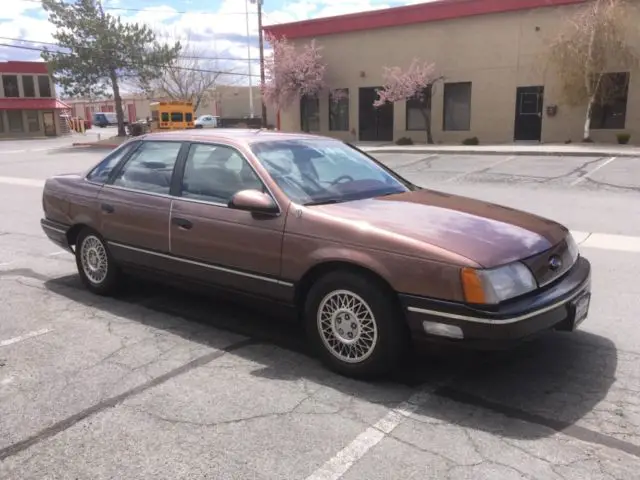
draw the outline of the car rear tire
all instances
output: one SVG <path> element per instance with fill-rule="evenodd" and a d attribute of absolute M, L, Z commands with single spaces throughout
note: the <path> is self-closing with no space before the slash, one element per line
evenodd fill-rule
<path fill-rule="evenodd" d="M 88 290 L 98 295 L 107 296 L 113 295 L 117 291 L 118 285 L 118 280 L 121 274 L 119 268 L 114 261 L 112 256 L 104 239 L 96 232 L 89 228 L 84 228 L 79 234 L 76 241 L 76 247 L 75 251 L 77 268 L 82 281 Z"/>
<path fill-rule="evenodd" d="M 311 288 L 305 301 L 304 312 L 305 326 L 310 343 L 326 366 L 339 374 L 356 378 L 369 379 L 386 375 L 395 369 L 407 349 L 408 335 L 395 295 L 378 282 L 363 275 L 346 271 L 336 271 L 321 277 Z"/>

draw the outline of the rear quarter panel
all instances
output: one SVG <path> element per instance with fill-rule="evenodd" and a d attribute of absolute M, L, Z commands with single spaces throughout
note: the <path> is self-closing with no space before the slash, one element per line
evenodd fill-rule
<path fill-rule="evenodd" d="M 96 201 L 101 186 L 87 181 L 80 175 L 67 175 L 50 178 L 46 181 L 43 192 L 43 207 L 46 218 L 69 226 L 82 223 L 94 227 L 98 226 L 97 219 L 98 211 Z"/>

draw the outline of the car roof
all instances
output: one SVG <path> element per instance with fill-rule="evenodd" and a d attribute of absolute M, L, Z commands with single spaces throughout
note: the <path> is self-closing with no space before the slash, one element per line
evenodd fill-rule
<path fill-rule="evenodd" d="M 318 139 L 335 141 L 339 141 L 334 138 L 302 133 L 292 133 L 261 129 L 220 128 L 212 131 L 208 130 L 195 129 L 175 131 L 156 132 L 144 135 L 143 140 L 166 140 L 189 141 L 207 141 L 212 142 L 228 140 L 226 141 L 245 143 L 254 143 L 266 141 L 283 140 L 309 140 Z"/>

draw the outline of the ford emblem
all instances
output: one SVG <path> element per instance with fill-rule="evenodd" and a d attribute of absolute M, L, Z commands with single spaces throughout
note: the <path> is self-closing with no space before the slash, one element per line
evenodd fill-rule
<path fill-rule="evenodd" d="M 562 260 L 559 256 L 555 255 L 554 255 L 549 258 L 548 266 L 549 265 L 550 270 L 555 271 L 556 271 L 562 267 Z"/>

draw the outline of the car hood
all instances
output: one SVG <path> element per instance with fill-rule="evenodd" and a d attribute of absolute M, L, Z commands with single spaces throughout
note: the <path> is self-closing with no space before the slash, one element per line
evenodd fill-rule
<path fill-rule="evenodd" d="M 417 191 L 343 203 L 325 205 L 318 207 L 325 214 L 360 224 L 364 222 L 375 229 L 382 230 L 400 237 L 398 243 L 401 248 L 402 237 L 425 243 L 467 258 L 487 268 L 526 258 L 549 249 L 564 239 L 568 233 L 567 229 L 558 223 L 526 212 L 466 197 L 425 189 Z"/>

